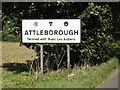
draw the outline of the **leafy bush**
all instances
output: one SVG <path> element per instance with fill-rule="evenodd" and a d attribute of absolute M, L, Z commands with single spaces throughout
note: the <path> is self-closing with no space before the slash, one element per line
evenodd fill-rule
<path fill-rule="evenodd" d="M 16 27 L 17 22 L 17 18 L 12 19 L 9 17 L 5 15 L 3 15 L 3 25 L 2 38 L 3 41 L 20 41 L 20 37 L 18 34 L 17 36 L 15 32 L 17 29 L 17 25 Z"/>
<path fill-rule="evenodd" d="M 4 41 L 9 41 L 14 42 L 18 42 L 22 39 L 21 38 L 19 35 L 15 35 L 10 34 L 6 35 L 6 37 L 4 37 Z"/>
<path fill-rule="evenodd" d="M 72 65 L 80 63 L 78 64 L 82 65 L 87 64 L 92 65 L 101 64 L 99 63 L 104 62 L 110 59 L 109 58 L 110 50 L 114 47 L 111 44 L 112 41 L 114 41 L 110 32 L 112 29 L 112 14 L 110 10 L 110 8 L 107 4 L 105 5 L 98 5 L 93 3 L 89 3 L 85 10 L 81 11 L 83 12 L 78 12 L 79 7 L 77 10 L 72 10 L 73 14 L 67 17 L 72 18 L 72 17 L 79 18 L 80 18 L 82 22 L 82 26 L 81 37 L 82 39 L 80 44 L 70 44 L 71 50 L 71 63 Z M 57 47 L 59 48 L 60 46 L 64 48 L 65 51 L 66 49 L 66 48 L 64 44 L 44 44 L 45 47 L 44 50 L 46 52 L 50 55 L 51 55 L 51 50 L 54 55 L 55 53 L 55 47 Z M 62 13 L 69 12 L 71 11 L 70 8 L 73 7 L 74 3 L 68 3 L 70 4 L 62 4 L 62 9 L 65 9 L 65 11 L 61 12 Z M 39 50 L 40 44 L 24 44 L 28 47 L 32 46 L 33 48 L 36 47 L 38 48 L 37 51 L 39 54 Z M 67 5 L 68 8 L 66 10 L 66 5 Z M 76 13 L 76 16 L 74 16 L 74 13 Z M 57 16 L 57 15 L 55 12 L 54 14 Z M 52 62 L 55 60 L 54 58 Z M 52 17 L 52 16 L 53 15 L 49 16 Z M 79 6 L 81 5 L 80 3 Z M 47 49 L 46 47 L 47 45 Z M 52 6 L 51 7 L 52 9 Z M 62 15 L 61 16 L 62 18 Z"/>
<path fill-rule="evenodd" d="M 112 14 L 108 5 L 107 4 L 103 6 L 100 6 L 93 3 L 89 3 L 89 5 L 83 12 L 79 17 L 81 18 L 82 22 L 82 37 L 81 37 L 82 39 L 81 44 L 77 45 L 72 45 L 73 48 L 72 49 L 77 52 L 80 52 L 80 58 L 81 62 L 85 64 L 89 64 L 90 63 L 91 65 L 98 64 L 105 61 L 109 59 L 110 50 L 113 48 L 111 44 L 112 41 L 114 41 L 111 34 L 110 33 L 110 32 L 112 28 Z M 76 47 L 79 49 L 74 50 L 74 47 Z"/>
<path fill-rule="evenodd" d="M 113 41 L 114 41 L 110 32 L 114 32 L 112 30 L 112 14 L 109 6 L 107 5 L 109 4 L 91 3 L 78 3 L 72 2 L 74 3 L 65 2 L 67 3 L 61 2 L 55 3 L 51 2 L 53 3 L 14 3 L 10 4 L 12 8 L 10 12 L 7 8 L 7 6 L 10 6 L 6 3 L 2 4 L 5 5 L 3 8 L 4 13 L 10 17 L 12 17 L 12 19 L 7 18 L 4 23 L 5 24 L 3 28 L 4 28 L 4 33 L 3 31 L 4 36 L 3 39 L 6 35 L 6 33 L 12 34 L 15 29 L 16 29 L 16 25 L 19 26 L 22 24 L 18 23 L 19 21 L 20 20 L 24 18 L 28 19 L 32 18 L 38 19 L 43 18 L 41 19 L 56 18 L 80 18 L 82 22 L 82 24 L 81 39 L 82 39 L 80 44 L 70 44 L 71 50 L 71 65 L 78 64 L 78 63 L 82 65 L 86 64 L 95 65 L 108 60 L 109 58 L 110 51 L 113 47 L 111 43 Z M 61 60 L 60 58 L 58 59 L 55 58 L 55 56 L 61 57 L 60 54 L 62 51 L 66 52 L 66 44 L 44 44 L 44 50 L 45 60 L 50 64 L 52 64 L 49 66 L 56 66 L 56 60 Z M 26 47 L 35 49 L 39 56 L 40 44 L 24 44 Z M 63 66 L 65 61 L 65 66 L 66 64 L 66 53 L 61 64 L 61 66 Z M 23 7 L 19 4 L 24 4 L 25 7 Z M 8 14 L 8 12 L 10 13 L 12 14 Z M 18 18 L 14 18 L 17 17 L 18 15 Z M 49 63 L 48 61 L 49 58 Z M 13 12 L 14 10 L 14 14 Z M 19 11 L 19 15 L 18 13 Z"/>

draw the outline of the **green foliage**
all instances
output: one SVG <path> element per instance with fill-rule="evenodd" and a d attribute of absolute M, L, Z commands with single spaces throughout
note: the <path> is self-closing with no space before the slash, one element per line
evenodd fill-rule
<path fill-rule="evenodd" d="M 112 12 L 111 14 L 110 9 L 108 5 L 107 4 L 104 6 L 99 6 L 93 3 L 89 3 L 89 5 L 83 12 L 79 17 L 81 19 L 82 23 L 82 32 L 81 37 L 82 39 L 81 44 L 77 45 L 72 45 L 72 50 L 77 51 L 75 52 L 80 52 L 80 56 L 81 60 L 84 64 L 88 64 L 90 63 L 94 65 L 95 64 L 99 64 L 101 62 L 108 60 L 109 58 L 110 50 L 114 47 L 111 44 L 112 41 L 114 41 L 111 34 L 110 33 L 110 32 L 112 28 Z M 74 47 L 78 47 L 79 48 L 75 50 Z"/>
<path fill-rule="evenodd" d="M 82 23 L 81 25 L 82 29 L 81 34 L 81 43 L 79 44 L 70 44 L 71 50 L 71 64 L 73 65 L 77 63 L 84 64 L 89 64 L 94 65 L 108 60 L 110 52 L 114 45 L 111 44 L 114 40 L 112 36 L 111 32 L 113 32 L 112 20 L 113 16 L 112 15 L 111 9 L 108 5 L 110 4 L 104 3 L 105 4 L 97 3 L 79 3 L 71 2 L 73 3 L 67 2 L 50 2 L 46 3 L 13 3 L 7 4 L 9 3 L 3 3 L 4 6 L 3 9 L 5 15 L 3 19 L 4 23 L 3 38 L 6 36 L 6 32 L 8 34 L 15 33 L 16 27 L 21 26 L 21 21 L 23 18 L 26 19 L 39 19 L 58 18 L 80 18 Z M 52 56 L 54 53 L 56 47 L 63 47 L 66 51 L 66 44 L 43 44 L 44 46 L 44 53 L 46 52 L 52 57 Z M 29 48 L 31 47 L 36 50 L 36 53 L 37 51 L 39 56 L 39 50 L 40 44 L 24 44 L 25 46 Z M 10 11 L 7 7 L 10 5 L 11 10 Z M 54 61 L 56 59 L 52 58 L 53 60 Z M 24 5 L 24 7 L 21 6 Z M 6 19 L 6 20 L 4 19 L 5 17 Z M 21 33 L 21 28 L 20 31 Z"/>
<path fill-rule="evenodd" d="M 43 74 L 45 75 L 41 76 L 38 73 L 39 77 L 39 78 L 36 79 L 36 75 L 28 75 L 28 72 L 24 71 L 25 70 L 25 66 L 19 67 L 16 66 L 17 64 L 13 66 L 14 68 L 12 72 L 11 69 L 5 68 L 3 68 L 2 73 L 2 87 L 5 88 L 94 88 L 98 86 L 98 85 L 104 81 L 114 72 L 117 67 L 118 63 L 118 60 L 115 58 L 114 58 L 112 59 L 106 63 L 101 64 L 100 66 L 88 67 L 76 67 L 73 69 L 73 73 L 76 75 L 69 77 L 68 78 L 67 73 L 65 69 L 60 69 L 59 71 Z M 18 70 L 23 72 L 17 72 L 20 74 L 17 74 L 15 70 Z"/>
<path fill-rule="evenodd" d="M 19 42 L 21 39 L 22 38 L 18 35 L 9 34 L 7 35 L 3 38 L 3 41 L 8 41 L 15 42 Z"/>
<path fill-rule="evenodd" d="M 15 32 L 17 28 L 16 23 L 17 25 L 17 18 L 12 19 L 9 17 L 5 15 L 3 15 L 3 25 L 2 38 L 3 41 L 20 41 L 20 36 L 14 34 L 17 34 Z"/>
<path fill-rule="evenodd" d="M 83 5 L 79 3 L 80 4 L 72 3 L 62 3 L 58 2 L 60 3 L 44 3 L 45 6 L 41 6 L 41 7 L 45 7 L 45 11 L 51 11 L 50 9 L 52 9 L 52 14 L 51 15 L 47 14 L 42 14 L 42 17 L 45 18 L 51 18 L 55 17 L 57 18 L 61 17 L 68 18 L 80 18 L 82 23 L 81 25 L 82 29 L 81 34 L 81 43 L 79 44 L 70 44 L 71 49 L 72 51 L 71 58 L 72 66 L 74 63 L 87 64 L 93 65 L 97 64 L 101 64 L 100 63 L 108 60 L 110 52 L 113 47 L 114 46 L 110 43 L 114 41 L 110 32 L 111 32 L 113 27 L 112 26 L 112 14 L 110 10 L 110 8 L 107 4 L 101 5 L 96 4 L 92 3 L 88 3 L 88 5 L 85 4 L 86 7 L 82 8 L 83 6 Z M 45 52 L 50 53 L 51 53 L 52 49 L 57 46 L 57 47 L 62 46 L 60 47 L 65 47 L 65 45 L 63 44 L 44 44 L 42 45 L 46 46 L 50 48 L 44 49 Z M 28 47 L 35 47 L 39 48 L 40 46 L 40 44 L 24 44 Z M 78 8 L 78 9 L 75 8 L 75 4 Z M 41 9 L 39 10 L 42 12 L 43 12 Z M 74 60 L 77 58 L 79 60 Z M 37 4 L 35 4 L 36 6 L 37 8 Z M 39 50 L 38 48 L 38 52 L 39 54 Z M 45 12 L 43 13 L 48 13 L 46 12 Z M 57 8 L 52 8 L 55 7 Z M 58 13 L 59 11 L 59 15 Z M 80 61 L 79 59 L 80 57 Z"/>
<path fill-rule="evenodd" d="M 7 16 L 3 16 L 3 36 L 8 34 L 12 34 L 12 32 L 13 32 L 15 28 L 15 24 L 14 20 L 12 20 Z"/>
<path fill-rule="evenodd" d="M 111 32 L 111 34 L 113 35 L 113 39 L 114 38 L 116 42 L 119 41 L 120 41 L 120 37 L 119 39 L 120 33 L 120 10 L 119 12 L 120 4 L 119 6 L 120 3 L 109 3 L 107 4 L 111 7 L 111 11 L 113 16 L 112 15 L 113 21 L 112 19 L 113 28 Z"/>

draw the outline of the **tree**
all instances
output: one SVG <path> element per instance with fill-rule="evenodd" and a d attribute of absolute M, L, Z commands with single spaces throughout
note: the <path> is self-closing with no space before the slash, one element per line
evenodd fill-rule
<path fill-rule="evenodd" d="M 10 20 L 17 19 L 15 24 L 18 26 L 20 31 L 21 29 L 21 20 L 24 19 L 37 19 L 62 18 L 80 18 L 82 21 L 82 40 L 80 44 L 70 44 L 71 49 L 73 54 L 71 54 L 72 62 L 71 60 L 72 65 L 77 64 L 83 65 L 85 64 L 94 65 L 99 64 L 102 62 L 109 60 L 110 56 L 110 51 L 113 47 L 110 43 L 114 40 L 112 36 L 112 26 L 113 22 L 112 18 L 113 18 L 111 10 L 108 3 L 102 3 L 104 4 L 98 3 L 86 3 L 66 2 L 54 2 L 42 3 L 44 2 L 39 3 L 33 2 L 35 3 L 3 3 L 3 14 L 10 18 Z M 62 62 L 59 64 L 59 61 L 62 59 L 56 59 L 56 57 L 62 57 L 62 53 L 60 56 L 60 52 L 66 52 L 66 48 L 65 44 L 44 44 L 44 53 L 46 57 L 46 62 L 48 62 L 47 60 L 49 59 L 50 68 L 54 69 L 55 68 L 51 66 L 55 66 L 58 64 L 60 67 L 61 66 L 66 65 L 66 58 L 65 60 L 66 54 L 64 53 L 64 57 Z M 39 50 L 40 44 L 24 44 L 26 47 L 35 49 L 39 56 Z M 57 63 L 55 62 L 54 61 L 54 60 L 58 60 Z M 6 26 L 4 22 L 4 27 Z M 21 34 L 21 30 L 19 33 Z M 9 5 L 9 9 L 8 7 Z"/>

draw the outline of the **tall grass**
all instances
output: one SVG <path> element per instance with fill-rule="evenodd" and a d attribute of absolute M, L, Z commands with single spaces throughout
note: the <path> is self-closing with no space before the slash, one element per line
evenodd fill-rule
<path fill-rule="evenodd" d="M 29 72 L 25 71 L 22 72 L 17 74 L 15 71 L 9 71 L 9 69 L 7 68 L 3 68 L 2 76 L 3 78 L 3 83 L 2 81 L 3 88 L 94 88 L 96 87 L 110 76 L 115 70 L 118 66 L 118 60 L 117 58 L 113 58 L 106 63 L 100 64 L 102 65 L 92 67 L 86 66 L 81 67 L 77 66 L 73 69 L 72 68 L 72 73 L 73 73 L 76 75 L 68 77 L 66 69 L 61 69 L 57 71 L 53 71 L 49 73 L 45 73 L 42 77 L 39 73 L 36 74 L 40 76 L 36 78 L 36 75 L 28 75 Z"/>

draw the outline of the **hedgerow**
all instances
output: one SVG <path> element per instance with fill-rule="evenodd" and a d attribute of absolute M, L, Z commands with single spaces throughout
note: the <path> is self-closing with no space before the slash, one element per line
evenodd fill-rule
<path fill-rule="evenodd" d="M 21 26 L 21 20 L 24 19 L 46 19 L 63 18 L 61 19 L 68 18 L 66 19 L 73 18 L 79 18 L 81 21 L 81 43 L 79 44 L 70 44 L 71 54 L 71 63 L 74 67 L 74 64 L 85 65 L 94 65 L 99 64 L 108 60 L 109 60 L 110 56 L 110 52 L 114 46 L 110 43 L 114 41 L 110 32 L 112 31 L 112 17 L 111 8 L 106 4 L 91 3 L 87 3 L 63 2 L 58 2 L 54 3 L 48 2 L 50 3 L 15 3 L 11 4 L 11 8 L 13 9 L 14 13 L 11 12 L 13 11 L 5 11 L 2 13 L 12 13 L 12 15 L 10 14 L 5 14 L 10 18 L 17 18 L 17 26 Z M 67 59 L 66 52 L 66 44 L 43 44 L 44 46 L 44 62 L 47 63 L 47 66 L 52 69 L 57 66 L 61 67 L 66 66 L 66 57 Z M 39 57 L 40 51 L 40 45 L 42 44 L 33 44 L 27 43 L 29 44 L 22 44 L 29 48 L 33 48 L 38 54 Z M 11 31 L 14 30 L 8 27 L 14 27 L 14 23 L 10 25 L 12 26 L 8 26 L 6 30 L 6 22 L 4 26 L 3 27 L 3 31 L 11 29 Z M 26 7 L 21 7 L 21 5 L 22 4 Z M 3 7 L 3 9 L 7 9 L 5 8 Z M 21 34 L 21 30 L 19 33 Z M 7 4 L 3 4 L 6 5 L 7 7 Z"/>

